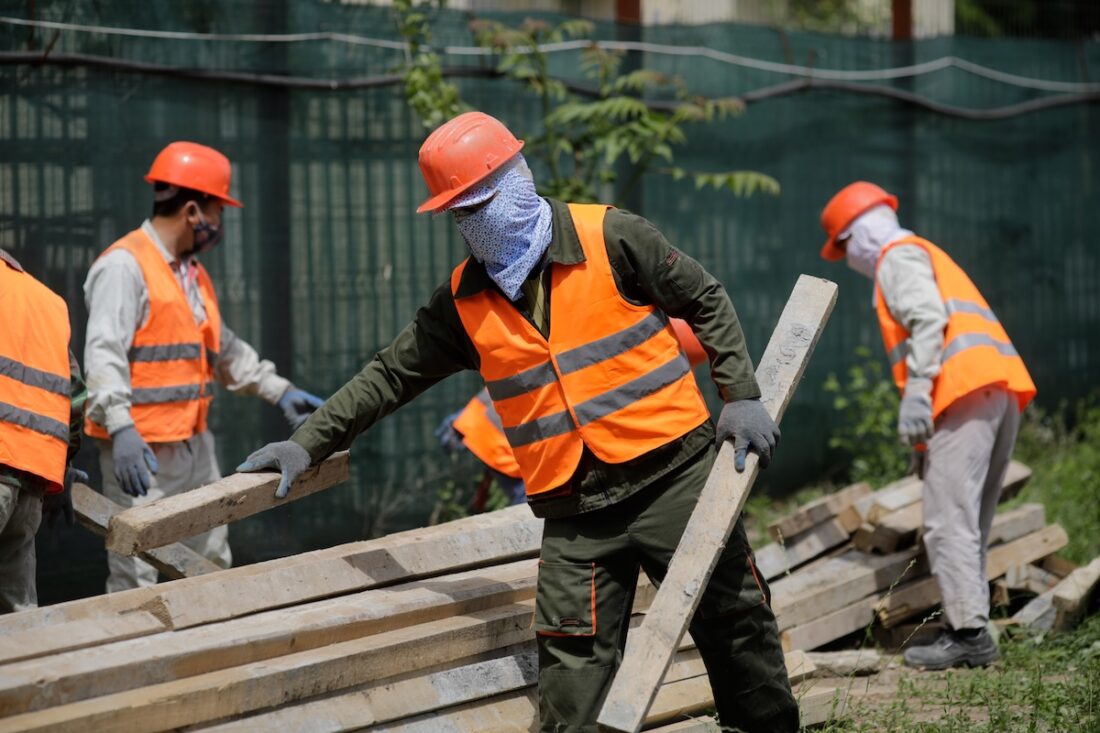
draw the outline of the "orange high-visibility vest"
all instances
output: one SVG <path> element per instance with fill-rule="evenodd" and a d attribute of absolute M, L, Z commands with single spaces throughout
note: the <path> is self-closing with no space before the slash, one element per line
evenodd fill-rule
<path fill-rule="evenodd" d="M 18 269 L 5 259 L 0 257 L 0 309 L 4 322 L 0 330 L 0 464 L 38 476 L 46 482 L 50 493 L 61 491 L 66 468 L 69 434 L 71 378 L 69 352 L 70 328 L 67 306 L 62 299 L 30 275 Z"/>
<path fill-rule="evenodd" d="M 503 295 L 491 289 L 466 297 L 454 297 L 458 314 L 480 357 L 480 371 L 519 466 L 530 498 L 564 485 L 575 472 L 585 446 L 606 463 L 630 461 L 695 429 L 710 417 L 685 356 L 664 313 L 653 306 L 634 305 L 623 298 L 616 287 L 603 236 L 603 221 L 608 206 L 569 204 L 569 208 L 586 260 L 575 265 L 551 265 L 550 335 L 547 340 Z M 452 294 L 456 293 L 469 258 L 452 273 Z"/>
<path fill-rule="evenodd" d="M 162 254 L 146 233 L 139 229 L 130 233 L 109 247 L 104 254 L 120 248 L 130 252 L 140 265 L 148 292 L 149 316 L 136 332 L 128 355 L 131 374 L 132 400 L 131 414 L 137 430 L 145 441 L 153 443 L 185 440 L 206 429 L 208 412 L 213 398 L 213 365 L 220 347 L 220 314 L 212 282 L 201 264 L 197 265 L 198 282 L 207 317 L 203 325 L 196 324 L 187 296 Z M 97 438 L 109 439 L 106 429 L 88 419 L 85 423 L 85 433 Z"/>
<path fill-rule="evenodd" d="M 487 390 L 481 390 L 466 406 L 453 423 L 454 428 L 462 435 L 464 444 L 480 461 L 491 468 L 512 478 L 521 478 L 521 471 L 503 430 L 500 417 L 494 409 Z"/>
<path fill-rule="evenodd" d="M 948 315 L 944 336 L 944 347 L 940 372 L 933 382 L 933 418 L 937 417 L 956 400 L 982 387 L 997 385 L 1015 394 L 1022 411 L 1036 394 L 1036 388 L 1023 362 L 1004 329 L 984 298 L 962 269 L 942 250 L 927 240 L 913 236 L 892 242 L 882 249 L 878 261 L 892 248 L 904 244 L 918 245 L 928 253 L 936 281 Z M 909 333 L 905 327 L 894 319 L 875 281 L 875 303 L 885 347 L 892 366 L 894 381 L 903 393 L 908 376 L 906 361 Z"/>

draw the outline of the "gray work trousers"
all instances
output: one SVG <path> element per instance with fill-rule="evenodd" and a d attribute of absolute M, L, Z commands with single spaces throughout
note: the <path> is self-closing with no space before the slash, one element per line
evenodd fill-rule
<path fill-rule="evenodd" d="M 989 534 L 1019 427 L 1020 413 L 1016 396 L 1000 388 L 990 387 L 980 389 L 956 401 L 939 416 L 928 449 L 928 464 L 923 486 L 924 540 L 932 571 L 941 592 L 942 604 L 947 621 L 955 629 L 982 628 L 988 623 L 990 598 L 986 566 Z"/>
<path fill-rule="evenodd" d="M 115 477 L 111 444 L 107 441 L 97 441 L 103 478 L 103 492 L 105 496 L 126 508 L 146 504 L 157 499 L 178 494 L 218 480 L 221 476 L 216 457 L 214 437 L 210 432 L 204 431 L 185 441 L 149 444 L 157 457 L 158 471 L 152 478 L 152 484 L 146 496 L 133 497 L 123 492 Z M 106 592 L 110 593 L 155 584 L 157 580 L 157 569 L 142 560 L 108 552 L 109 575 L 106 584 Z M 232 558 L 228 542 L 228 528 L 221 526 L 181 542 L 221 567 L 230 567 Z"/>
<path fill-rule="evenodd" d="M 31 489 L 18 489 L 0 482 L 0 614 L 37 608 L 35 537 L 41 522 L 43 498 L 42 492 Z"/>

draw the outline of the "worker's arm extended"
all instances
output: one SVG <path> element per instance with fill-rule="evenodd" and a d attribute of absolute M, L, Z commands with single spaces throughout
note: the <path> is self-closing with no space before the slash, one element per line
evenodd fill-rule
<path fill-rule="evenodd" d="M 220 342 L 221 350 L 215 362 L 215 375 L 218 382 L 231 392 L 246 395 L 257 395 L 269 403 L 276 404 L 290 386 L 290 382 L 277 374 L 275 365 L 271 361 L 261 359 L 255 349 L 223 323 L 221 327 Z"/>
<path fill-rule="evenodd" d="M 605 240 L 621 293 L 629 300 L 656 305 L 669 315 L 683 319 L 689 324 L 706 351 L 712 376 L 726 402 L 759 397 L 760 392 L 737 313 L 723 286 L 695 260 L 671 245 L 652 223 L 641 217 L 619 210 L 608 210 L 604 227 Z"/>
<path fill-rule="evenodd" d="M 290 439 L 307 450 L 312 461 L 316 462 L 339 450 L 347 449 L 358 435 L 444 378 L 460 371 L 479 367 L 477 355 L 459 320 L 448 280 L 435 291 L 427 305 L 419 309 L 414 319 L 391 344 L 383 349 L 355 376 L 326 401 Z"/>

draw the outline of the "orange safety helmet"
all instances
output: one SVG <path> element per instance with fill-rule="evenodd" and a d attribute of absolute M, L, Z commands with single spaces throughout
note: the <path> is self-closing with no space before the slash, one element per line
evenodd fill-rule
<path fill-rule="evenodd" d="M 516 138 L 500 121 L 485 113 L 473 111 L 461 114 L 445 123 L 431 133 L 420 148 L 418 162 L 431 196 L 417 208 L 417 213 L 440 210 L 448 203 L 496 171 L 522 149 L 524 142 Z"/>
<path fill-rule="evenodd" d="M 845 251 L 837 245 L 837 238 L 861 215 L 877 205 L 886 204 L 896 211 L 898 207 L 898 198 L 875 184 L 863 181 L 857 181 L 841 189 L 826 205 L 821 214 L 821 225 L 829 237 L 821 250 L 821 257 L 832 262 L 845 259 Z"/>
<path fill-rule="evenodd" d="M 192 142 L 177 141 L 169 144 L 158 154 L 145 177 L 148 183 L 160 182 L 209 194 L 230 206 L 243 208 L 243 204 L 230 196 L 231 166 L 228 158 L 213 148 Z"/>

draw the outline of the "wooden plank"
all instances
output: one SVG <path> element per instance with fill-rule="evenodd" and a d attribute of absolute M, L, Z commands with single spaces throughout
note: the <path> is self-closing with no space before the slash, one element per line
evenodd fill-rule
<path fill-rule="evenodd" d="M 1061 580 L 1056 575 L 1033 564 L 1023 564 L 1009 567 L 1006 571 L 1004 578 L 1004 582 L 1007 588 L 1012 591 L 1023 592 L 1040 595 L 1052 589 Z"/>
<path fill-rule="evenodd" d="M 460 570 L 536 556 L 541 543 L 542 520 L 534 517 L 527 506 L 516 506 L 443 524 L 226 570 L 220 572 L 19 613 L 0 616 L 0 635 L 83 619 L 107 617 L 139 610 L 151 612 L 172 629 L 216 622 L 272 609 Z"/>
<path fill-rule="evenodd" d="M 991 579 L 1002 576 L 1009 565 L 1035 561 L 1064 547 L 1068 541 L 1065 531 L 1058 525 L 1052 525 L 1015 540 L 990 548 L 987 559 L 987 576 Z M 929 609 L 938 603 L 941 598 L 938 586 L 934 578 L 926 577 L 901 586 L 881 601 L 877 608 L 877 614 L 881 624 L 890 627 L 911 616 Z"/>
<path fill-rule="evenodd" d="M 827 652 L 810 652 L 805 655 L 814 665 L 814 676 L 829 676 L 840 677 L 863 676 L 875 674 L 881 670 L 885 664 L 885 659 L 876 649 L 869 649 L 847 650 Z"/>
<path fill-rule="evenodd" d="M 842 719 L 846 711 L 848 696 L 848 689 L 816 686 L 813 690 L 799 691 L 796 695 L 799 705 L 802 728 L 819 725 L 828 721 Z M 703 716 L 666 724 L 659 727 L 648 729 L 652 733 L 718 733 L 726 729 L 720 727 L 716 720 L 708 716 Z"/>
<path fill-rule="evenodd" d="M 1056 554 L 1043 558 L 1040 564 L 1041 568 L 1061 578 L 1064 578 L 1077 569 L 1078 565 Z"/>
<path fill-rule="evenodd" d="M 524 561 L 360 593 L 289 609 L 277 610 L 223 623 L 68 653 L 63 664 L 49 657 L 8 665 L 0 672 L 0 709 L 34 710 L 246 664 L 453 616 L 534 598 L 538 561 Z M 130 614 L 114 621 L 126 622 Z M 155 622 L 150 614 L 139 614 Z"/>
<path fill-rule="evenodd" d="M 648 614 L 641 627 L 630 636 L 621 666 L 613 681 L 597 722 L 605 727 L 621 731 L 637 731 L 642 724 L 677 645 L 693 613 L 727 539 L 740 514 L 759 468 L 756 454 L 749 454 L 743 474 L 733 470 L 733 445 L 723 444 Z M 761 360 L 757 375 L 764 405 L 775 420 L 780 421 L 836 300 L 836 285 L 828 281 L 803 275 L 798 281 Z"/>
<path fill-rule="evenodd" d="M 145 550 L 175 543 L 214 528 L 308 496 L 347 480 L 349 476 L 349 454 L 345 451 L 332 455 L 321 463 L 306 470 L 293 485 L 287 499 L 275 499 L 274 492 L 280 480 L 278 472 L 240 473 L 228 476 L 205 486 L 128 509 L 112 517 L 108 524 L 106 544 L 108 550 L 125 555 L 133 555 Z"/>
<path fill-rule="evenodd" d="M 915 548 L 886 556 L 871 556 L 854 550 L 820 565 L 811 573 L 796 573 L 772 583 L 772 608 L 781 631 L 809 623 L 824 615 L 844 608 L 869 595 L 886 589 L 904 578 L 915 577 L 922 573 L 922 558 Z"/>
<path fill-rule="evenodd" d="M 1089 608 L 1100 586 L 1100 556 L 1087 565 L 1077 568 L 1054 587 L 1052 593 L 1052 602 L 1056 612 L 1053 629 L 1059 631 L 1072 628 L 1078 624 Z"/>
<path fill-rule="evenodd" d="M 1012 618 L 1012 622 L 1036 634 L 1046 633 L 1053 629 L 1057 613 L 1053 603 L 1053 589 L 1038 596 L 1030 601 L 1018 611 Z"/>
<path fill-rule="evenodd" d="M 920 500 L 923 488 L 923 482 L 915 476 L 907 476 L 888 485 L 875 494 L 872 502 L 865 515 L 866 521 L 872 524 L 877 524 L 885 517 Z"/>
<path fill-rule="evenodd" d="M 787 539 L 785 543 L 770 543 L 755 553 L 756 568 L 769 580 L 789 572 L 822 554 L 826 551 L 847 541 L 850 534 L 841 518 L 832 518 L 812 527 L 804 533 Z"/>
<path fill-rule="evenodd" d="M 797 649 L 812 650 L 861 630 L 865 630 L 873 623 L 875 616 L 875 608 L 879 600 L 879 595 L 875 593 L 839 609 L 797 626 L 783 630 L 780 635 L 782 645 L 785 652 Z"/>
<path fill-rule="evenodd" d="M 533 600 L 431 622 L 249 664 L 0 719 L 0 733 L 30 732 L 77 733 L 116 731 L 130 733 L 163 730 L 217 720 L 279 705 L 285 701 L 304 699 L 515 644 L 532 637 Z"/>
<path fill-rule="evenodd" d="M 871 494 L 871 486 L 864 481 L 844 488 L 834 493 L 823 496 L 804 505 L 792 514 L 777 520 L 769 525 L 768 530 L 774 540 L 778 541 L 793 537 L 812 528 L 816 525 L 837 516 L 844 509 L 852 506 L 856 500 Z"/>
<path fill-rule="evenodd" d="M 222 568 L 185 545 L 175 543 L 163 547 L 149 550 L 139 553 L 138 557 L 152 565 L 167 578 L 172 579 L 202 575 L 218 571 Z M 74 511 L 80 524 L 99 536 L 106 536 L 108 524 L 111 518 L 125 509 L 123 507 L 82 483 L 77 482 L 72 485 L 72 498 Z"/>
<path fill-rule="evenodd" d="M 48 633 L 35 629 L 0 636 L 0 665 L 8 665 L 14 662 L 86 648 L 111 640 L 126 639 L 155 634 L 165 630 L 165 626 L 153 615 L 142 612 L 136 612 L 121 617 L 101 619 L 88 619 L 59 624 L 51 628 Z M 0 688 L 10 680 L 8 667 L 0 670 Z M 57 661 L 51 659 L 49 664 L 56 667 Z"/>
<path fill-rule="evenodd" d="M 919 501 L 883 516 L 875 526 L 870 537 L 869 543 L 872 550 L 886 554 L 914 545 L 923 526 L 923 502 Z"/>

